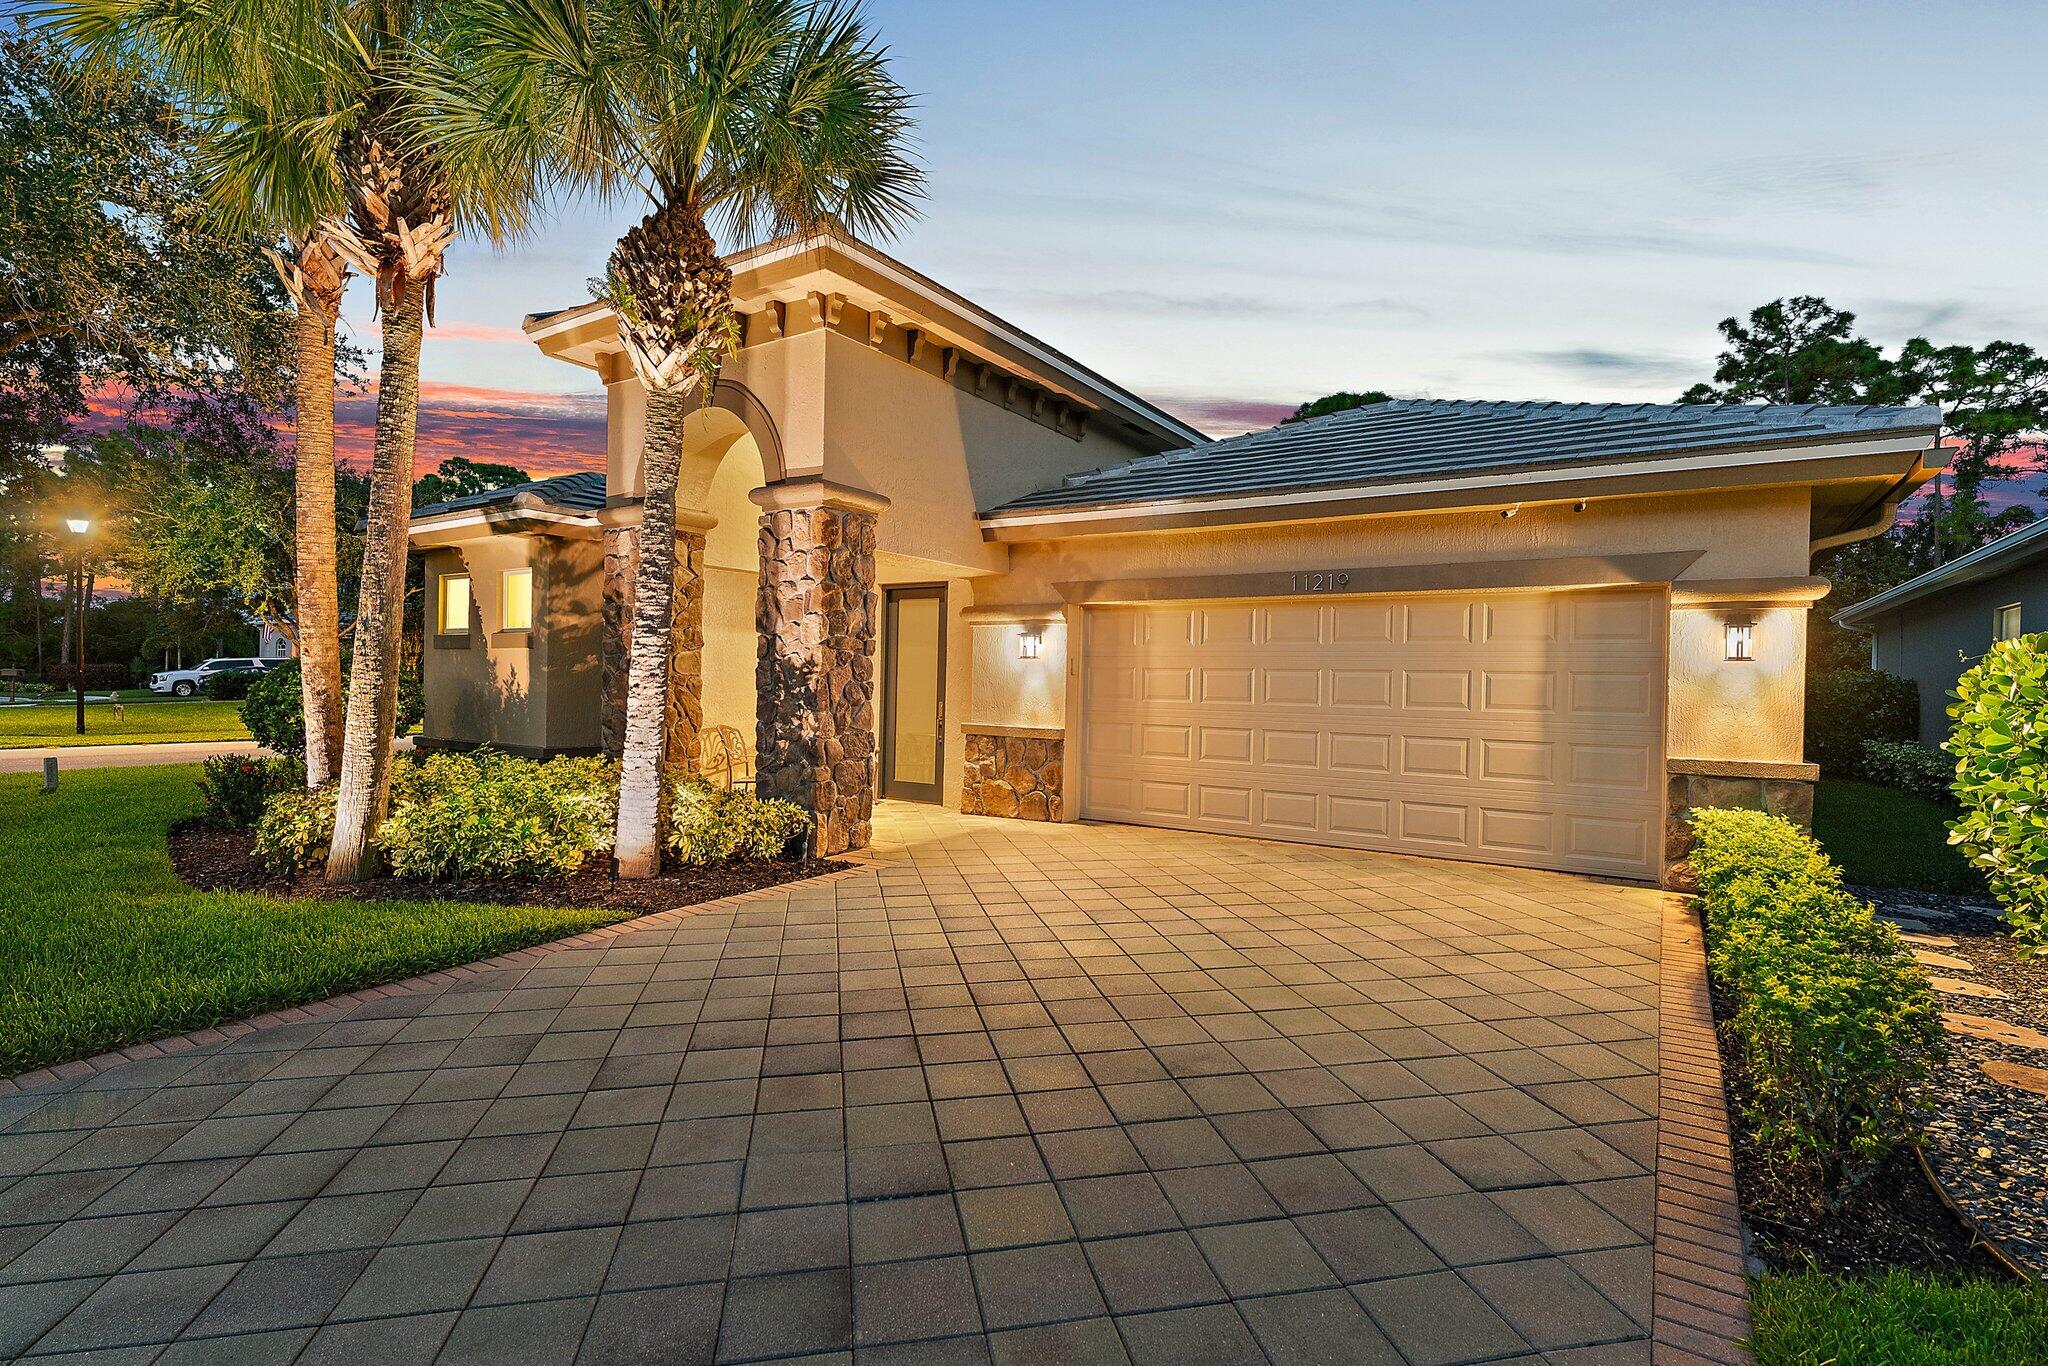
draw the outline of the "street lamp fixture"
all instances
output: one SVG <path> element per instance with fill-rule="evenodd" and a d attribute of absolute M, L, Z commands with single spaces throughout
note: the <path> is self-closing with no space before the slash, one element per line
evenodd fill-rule
<path fill-rule="evenodd" d="M 73 512 L 63 519 L 72 539 L 72 610 L 75 632 L 74 654 L 75 734 L 85 735 L 86 618 L 90 604 L 86 600 L 85 550 L 87 537 L 92 529 L 91 517 L 83 512 Z"/>

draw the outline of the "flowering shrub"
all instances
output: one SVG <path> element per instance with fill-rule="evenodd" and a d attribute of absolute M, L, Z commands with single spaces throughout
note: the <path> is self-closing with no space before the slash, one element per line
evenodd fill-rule
<path fill-rule="evenodd" d="M 669 797 L 667 844 L 684 862 L 696 865 L 725 862 L 742 855 L 765 860 L 782 856 L 794 840 L 809 833 L 813 823 L 809 814 L 796 804 L 782 799 L 763 799 L 747 791 L 717 789 L 700 779 L 690 778 L 676 784 Z"/>
<path fill-rule="evenodd" d="M 336 803 L 333 785 L 313 791 L 297 788 L 272 794 L 266 801 L 261 819 L 257 825 L 253 853 L 266 867 L 282 876 L 299 876 L 325 863 L 333 833 Z"/>
<path fill-rule="evenodd" d="M 617 764 L 598 758 L 558 758 L 539 763 L 483 750 L 471 754 L 439 753 L 395 770 L 390 811 L 375 837 L 394 874 L 426 880 L 478 877 L 531 878 L 574 873 L 591 854 L 610 847 L 616 815 Z"/>
<path fill-rule="evenodd" d="M 1840 872 L 1810 836 L 1786 821 L 1754 811 L 1705 810 L 1694 813 L 1696 843 L 1692 859 L 1706 913 L 1709 969 L 1736 1009 L 1724 1025 L 1737 1041 L 1754 1094 L 1744 1116 L 1759 1142 L 1777 1157 L 1811 1167 L 1823 1206 L 1835 1211 L 1897 1145 L 1913 1137 L 1923 1096 L 1943 1047 L 1939 1000 L 1893 928 L 1841 888 Z"/>
<path fill-rule="evenodd" d="M 306 779 L 302 762 L 286 757 L 221 755 L 204 760 L 199 785 L 204 805 L 204 819 L 223 828 L 247 829 L 255 827 L 263 817 L 266 800 L 276 793 L 302 787 Z"/>
<path fill-rule="evenodd" d="M 1963 675 L 1948 711 L 1955 722 L 1945 747 L 1956 760 L 1955 792 L 1963 813 L 1950 827 L 1950 842 L 1961 847 L 1971 863 L 1984 871 L 2015 935 L 2038 950 L 2048 947 L 2048 632 L 1995 643 L 1977 665 Z"/>

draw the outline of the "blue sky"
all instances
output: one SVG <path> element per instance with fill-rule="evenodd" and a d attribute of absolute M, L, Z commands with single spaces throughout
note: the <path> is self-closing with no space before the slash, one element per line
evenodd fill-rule
<path fill-rule="evenodd" d="M 1219 431 L 1253 425 L 1272 408 L 1345 386 L 1441 397 L 1667 399 L 1711 368 L 1717 319 L 1783 293 L 1816 292 L 1857 311 L 1875 339 L 2048 340 L 2048 109 L 2030 95 L 2048 39 L 2048 7 L 1993 4 L 1375 4 L 1053 3 L 1011 7 L 873 0 L 868 9 L 922 103 L 919 134 L 932 179 L 925 214 L 891 248 L 910 263 L 1136 389 Z M 443 319 L 509 328 L 526 311 L 572 303 L 633 210 L 571 206 L 510 253 L 462 249 L 441 295 Z M 429 380 L 552 394 L 587 389 L 581 375 L 510 342 L 446 340 L 428 348 Z"/>
<path fill-rule="evenodd" d="M 912 265 L 1214 432 L 1241 430 L 1328 389 L 1376 387 L 1422 397 L 1666 400 L 1710 371 L 1718 319 L 1782 294 L 1818 293 L 1861 314 L 1867 334 L 1889 346 L 1921 331 L 1945 342 L 2008 336 L 2048 347 L 2048 108 L 2037 96 L 2048 11 L 2042 4 L 1220 3 L 1157 0 L 1002 5 L 870 0 L 868 10 L 921 103 L 919 137 L 931 175 L 925 215 L 888 248 Z M 430 391 L 468 389 L 471 403 L 589 415 L 588 406 L 543 397 L 591 393 L 585 373 L 545 360 L 509 332 L 526 312 L 574 303 L 637 207 L 566 206 L 536 237 L 507 252 L 461 246 L 440 295 L 442 321 L 479 338 L 432 337 L 424 364 Z"/>

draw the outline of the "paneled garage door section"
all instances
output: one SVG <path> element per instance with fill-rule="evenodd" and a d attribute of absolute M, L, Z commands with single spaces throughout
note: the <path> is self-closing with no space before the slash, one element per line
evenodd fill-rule
<path fill-rule="evenodd" d="M 1641 878 L 1655 877 L 1661 851 L 1664 606 L 1661 594 L 1631 590 L 1090 608 L 1086 618 L 1084 817 Z"/>

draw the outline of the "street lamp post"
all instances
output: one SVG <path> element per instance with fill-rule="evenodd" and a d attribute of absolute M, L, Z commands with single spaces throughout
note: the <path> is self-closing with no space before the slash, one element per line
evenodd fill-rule
<path fill-rule="evenodd" d="M 90 518 L 81 514 L 72 514 L 66 518 L 66 526 L 72 538 L 72 601 L 75 626 L 74 656 L 75 708 L 75 734 L 85 735 L 86 617 L 88 605 L 84 600 L 86 584 L 85 561 L 86 539 L 91 530 Z"/>

